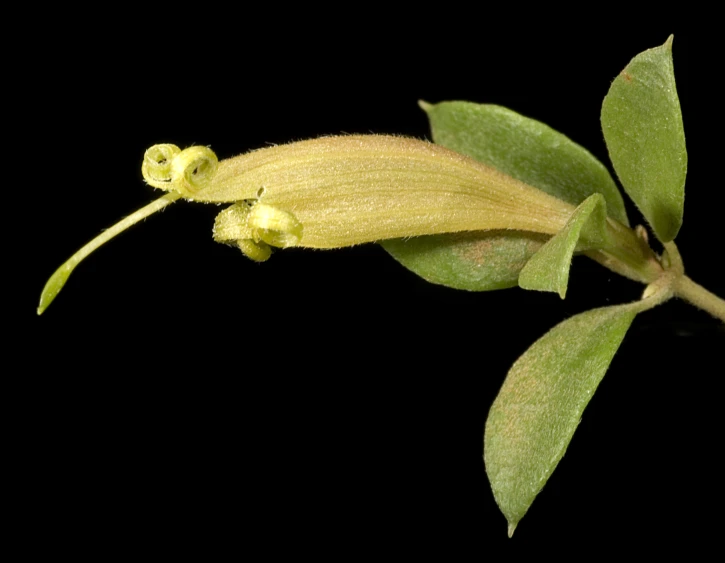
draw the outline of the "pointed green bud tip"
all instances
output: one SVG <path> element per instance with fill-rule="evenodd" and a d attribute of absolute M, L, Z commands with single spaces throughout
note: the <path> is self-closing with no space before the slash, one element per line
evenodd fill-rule
<path fill-rule="evenodd" d="M 431 104 L 424 100 L 419 100 L 418 103 L 419 107 L 424 111 L 428 113 L 429 112 L 434 108 L 433 104 Z"/>
<path fill-rule="evenodd" d="M 53 301 L 65 284 L 68 278 L 74 269 L 74 265 L 70 265 L 66 263 L 55 271 L 46 283 L 42 292 L 39 305 L 37 309 L 37 314 L 41 315 Z"/>
<path fill-rule="evenodd" d="M 508 525 L 508 537 L 511 538 L 512 538 L 513 535 L 518 523 L 517 522 L 515 523 L 509 522 Z"/>

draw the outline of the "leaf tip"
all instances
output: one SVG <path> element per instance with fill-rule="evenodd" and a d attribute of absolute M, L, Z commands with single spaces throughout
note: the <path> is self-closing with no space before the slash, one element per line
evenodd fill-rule
<path fill-rule="evenodd" d="M 508 537 L 511 539 L 517 526 L 518 522 L 508 522 Z"/>
<path fill-rule="evenodd" d="M 418 101 L 418 105 L 424 112 L 428 113 L 433 109 L 434 105 L 424 100 L 420 100 Z"/>
<path fill-rule="evenodd" d="M 674 36 L 674 34 L 670 34 L 670 35 L 666 41 L 663 46 L 671 50 L 672 48 Z"/>

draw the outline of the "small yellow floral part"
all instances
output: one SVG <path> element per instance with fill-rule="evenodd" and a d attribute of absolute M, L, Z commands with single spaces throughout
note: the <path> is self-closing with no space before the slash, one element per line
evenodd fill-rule
<path fill-rule="evenodd" d="M 261 240 L 272 246 L 283 248 L 297 246 L 302 237 L 303 229 L 302 225 L 293 214 L 277 207 L 261 203 L 257 203 L 251 210 L 247 221 L 248 225 L 254 230 L 255 240 Z"/>
<path fill-rule="evenodd" d="M 217 216 L 213 231 L 214 241 L 233 245 L 239 247 L 245 255 L 256 261 L 265 261 L 271 254 L 270 245 L 283 248 L 297 246 L 302 234 L 302 226 L 292 214 L 281 209 L 251 200 L 247 200 L 241 203 L 235 204 L 224 210 Z"/>
<path fill-rule="evenodd" d="M 201 190 L 207 187 L 215 175 L 218 165 L 218 160 L 214 152 L 207 147 L 193 146 L 182 151 L 174 145 L 169 144 L 153 145 L 146 151 L 142 165 L 142 173 L 147 183 L 157 188 L 178 193 L 183 197 L 192 198 Z"/>

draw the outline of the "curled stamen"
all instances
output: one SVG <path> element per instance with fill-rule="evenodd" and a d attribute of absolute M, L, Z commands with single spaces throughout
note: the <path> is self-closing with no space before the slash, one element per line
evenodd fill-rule
<path fill-rule="evenodd" d="M 146 182 L 150 185 L 157 188 L 168 190 L 172 179 L 171 164 L 174 159 L 181 151 L 178 146 L 171 144 L 158 144 L 151 147 L 145 152 L 142 167 L 142 174 Z"/>
<path fill-rule="evenodd" d="M 182 151 L 172 160 L 171 167 L 172 182 L 176 183 L 174 188 L 185 196 L 192 197 L 206 185 L 210 182 L 217 169 L 218 160 L 214 152 L 207 147 L 193 146 Z"/>
<path fill-rule="evenodd" d="M 303 226 L 292 213 L 274 206 L 259 203 L 252 208 L 247 219 L 247 223 L 254 231 L 257 238 L 272 246 L 283 248 L 297 246 L 302 236 Z"/>
<path fill-rule="evenodd" d="M 161 144 L 153 146 L 145 152 L 142 168 L 142 174 L 147 183 L 154 187 L 170 191 L 175 191 L 186 197 L 192 197 L 209 184 L 217 169 L 218 161 L 216 155 L 209 148 L 198 146 L 190 147 L 182 151 L 176 145 L 166 144 Z"/>

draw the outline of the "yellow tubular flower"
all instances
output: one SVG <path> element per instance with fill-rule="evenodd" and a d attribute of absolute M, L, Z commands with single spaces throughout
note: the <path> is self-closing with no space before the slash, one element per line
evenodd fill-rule
<path fill-rule="evenodd" d="M 38 312 L 42 312 L 57 294 L 76 265 L 96 248 L 129 226 L 180 198 L 201 202 L 234 204 L 218 215 L 214 230 L 214 240 L 238 246 L 251 259 L 261 261 L 270 256 L 269 246 L 284 247 L 334 248 L 394 238 L 462 231 L 510 229 L 555 234 L 563 227 L 574 210 L 573 206 L 460 154 L 430 143 L 410 138 L 376 135 L 326 137 L 262 149 L 218 162 L 210 148 L 195 146 L 182 151 L 173 145 L 156 145 L 146 152 L 141 171 L 148 184 L 170 192 L 123 220 L 86 245 L 57 270 L 45 286 Z"/>
<path fill-rule="evenodd" d="M 180 176 L 168 182 L 147 181 L 154 186 L 177 192 L 187 199 L 202 202 L 258 202 L 286 211 L 295 217 L 305 231 L 296 245 L 313 248 L 333 248 L 399 237 L 472 230 L 513 229 L 553 234 L 563 227 L 573 210 L 572 206 L 467 157 L 433 144 L 410 138 L 376 135 L 327 137 L 262 149 L 219 162 L 215 173 L 201 185 L 190 186 Z M 183 160 L 186 152 L 182 151 L 175 159 Z"/>

